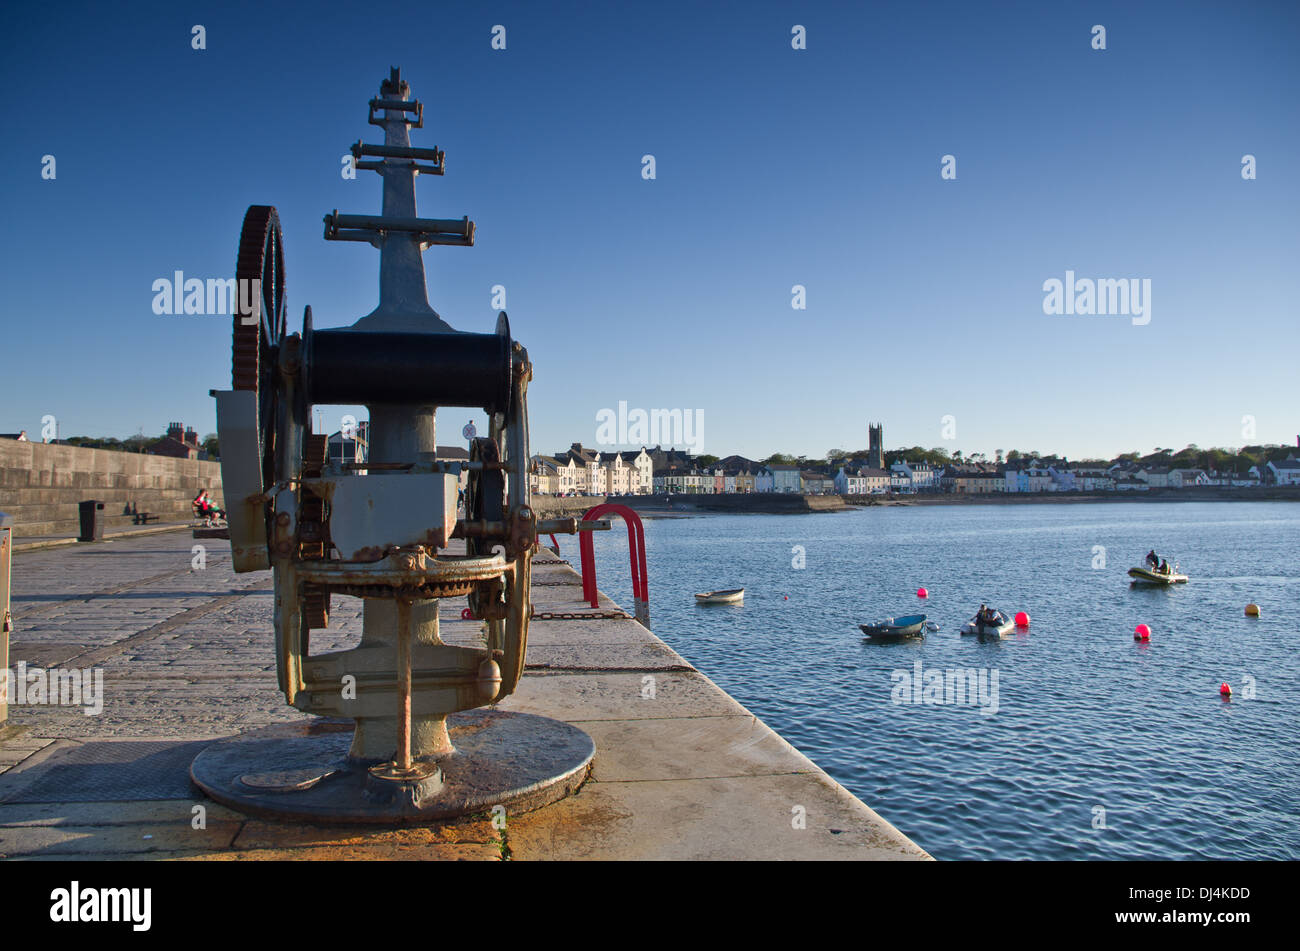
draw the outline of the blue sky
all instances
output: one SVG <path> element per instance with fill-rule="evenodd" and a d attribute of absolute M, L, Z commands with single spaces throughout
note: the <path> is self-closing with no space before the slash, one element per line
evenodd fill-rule
<path fill-rule="evenodd" d="M 205 433 L 216 429 L 209 389 L 229 387 L 229 318 L 154 315 L 152 281 L 181 269 L 187 277 L 229 277 L 246 206 L 276 204 L 284 224 L 291 331 L 311 303 L 316 326 L 347 326 L 377 303 L 378 254 L 367 246 L 321 239 L 325 212 L 379 213 L 378 176 L 340 177 L 340 158 L 355 140 L 380 141 L 365 109 L 391 65 L 400 65 L 427 117 L 412 143 L 447 150 L 447 176 L 418 180 L 420 214 L 476 220 L 478 245 L 426 252 L 430 303 L 458 330 L 492 330 L 491 286 L 504 284 L 512 326 L 536 365 L 530 403 L 534 450 L 595 443 L 599 410 L 628 406 L 703 411 L 703 452 L 810 455 L 865 446 L 868 421 L 883 421 L 886 444 L 1057 451 L 1075 457 L 1157 448 L 1294 441 L 1300 422 L 1294 391 L 1300 307 L 1294 284 L 1300 252 L 1299 5 L 1291 3 L 413 4 L 401 27 L 379 25 L 366 4 L 32 4 L 10 10 L 0 48 L 3 129 L 3 382 L 0 431 L 39 430 L 42 415 L 56 415 L 62 436 L 157 433 L 176 418 Z M 1150 279 L 1152 320 L 1043 315 L 1044 280 L 1078 277 Z M 441 411 L 440 442 L 458 442 L 468 410 Z M 807 27 L 807 50 L 791 50 L 791 25 Z M 191 25 L 205 25 L 207 50 L 190 49 Z M 1242 155 L 1256 155 L 1258 179 L 1242 180 Z M 956 156 L 957 179 L 940 179 L 942 155 Z M 807 310 L 791 309 L 792 285 L 806 286 Z M 1091 49 L 1092 25 L 1105 25 L 1107 50 Z M 506 26 L 506 50 L 490 49 L 493 25 Z M 642 180 L 641 156 L 655 155 L 657 179 Z M 41 180 L 44 154 L 56 156 L 57 179 Z M 945 415 L 955 417 L 955 439 L 940 438 Z M 1256 438 L 1242 438 L 1244 415 L 1256 418 Z"/>

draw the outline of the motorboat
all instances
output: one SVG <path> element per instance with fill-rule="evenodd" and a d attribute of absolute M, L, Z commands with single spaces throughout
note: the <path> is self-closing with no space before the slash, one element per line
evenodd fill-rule
<path fill-rule="evenodd" d="M 974 616 L 960 628 L 960 635 L 969 635 L 1006 637 L 1015 630 L 1015 621 L 1004 612 L 999 610 L 995 612 L 995 619 L 993 623 L 979 621 Z"/>
<path fill-rule="evenodd" d="M 882 622 L 875 624 L 864 624 L 858 625 L 868 641 L 896 641 L 915 638 L 924 638 L 924 630 L 937 629 L 936 625 L 927 625 L 927 616 L 923 614 L 893 618 L 887 618 Z"/>
<path fill-rule="evenodd" d="M 1187 575 L 1179 573 L 1176 564 L 1169 572 L 1162 572 L 1147 566 L 1132 567 L 1127 571 L 1128 576 L 1133 579 L 1133 584 L 1170 585 L 1180 583 L 1185 583 L 1189 580 Z"/>
<path fill-rule="evenodd" d="M 694 594 L 698 604 L 737 604 L 743 602 L 745 588 L 720 590 Z"/>

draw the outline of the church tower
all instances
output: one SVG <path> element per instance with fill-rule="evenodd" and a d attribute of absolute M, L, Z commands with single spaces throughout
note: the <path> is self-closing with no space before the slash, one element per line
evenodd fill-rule
<path fill-rule="evenodd" d="M 879 469 L 884 469 L 883 448 L 883 424 L 869 424 L 869 437 L 868 464 L 870 468 Z"/>

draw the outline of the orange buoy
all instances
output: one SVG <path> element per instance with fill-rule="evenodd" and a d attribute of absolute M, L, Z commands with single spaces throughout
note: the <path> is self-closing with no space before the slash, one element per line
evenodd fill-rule
<path fill-rule="evenodd" d="M 1219 692 L 1222 697 L 1226 699 L 1230 698 L 1232 694 L 1232 690 L 1229 684 L 1225 682 L 1221 684 Z"/>
<path fill-rule="evenodd" d="M 919 587 L 916 593 L 918 598 L 928 598 L 928 590 L 924 587 Z"/>
<path fill-rule="evenodd" d="M 1137 625 L 1134 636 L 1136 640 L 1149 640 L 1151 632 L 1149 626 L 1144 623 Z"/>
<path fill-rule="evenodd" d="M 1017 626 L 1026 628 L 1030 626 L 1030 617 L 1026 612 L 1022 611 L 1015 614 L 1015 622 Z"/>
<path fill-rule="evenodd" d="M 1249 617 L 1260 617 L 1260 610 L 1258 605 L 1252 602 L 1246 605 L 1245 610 L 1245 615 Z"/>

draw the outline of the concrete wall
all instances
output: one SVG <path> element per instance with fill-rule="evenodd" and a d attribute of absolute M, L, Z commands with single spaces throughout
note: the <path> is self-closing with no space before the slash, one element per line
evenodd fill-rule
<path fill-rule="evenodd" d="M 607 501 L 604 496 L 588 496 L 564 497 L 533 494 L 530 503 L 538 518 L 556 518 L 579 517 L 593 507 Z"/>
<path fill-rule="evenodd" d="M 843 498 L 835 495 L 807 495 L 788 493 L 749 493 L 745 494 L 676 494 L 669 496 L 664 494 L 610 497 L 609 501 L 624 504 L 638 511 L 667 509 L 670 503 L 672 510 L 701 510 L 744 513 L 802 513 L 814 511 L 840 511 L 847 508 Z"/>
<path fill-rule="evenodd" d="M 0 439 L 0 509 L 15 517 L 15 542 L 26 536 L 67 534 L 79 531 L 78 502 L 93 499 L 104 502 L 107 528 L 131 524 L 131 517 L 122 513 L 129 504 L 160 516 L 161 521 L 188 520 L 191 516 L 190 501 L 202 487 L 222 503 L 220 463 L 169 457 Z"/>

